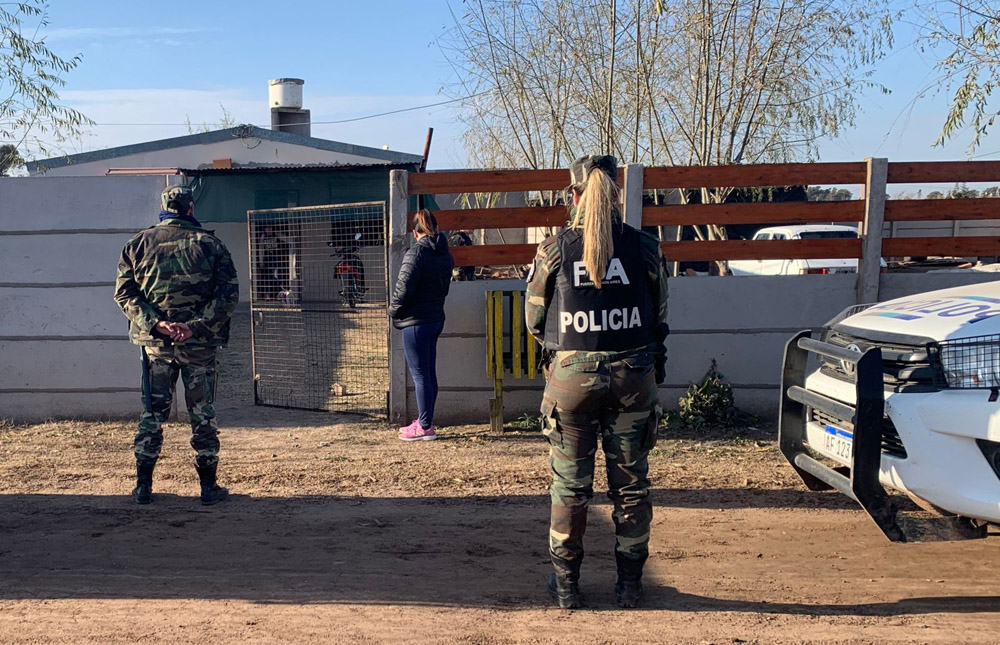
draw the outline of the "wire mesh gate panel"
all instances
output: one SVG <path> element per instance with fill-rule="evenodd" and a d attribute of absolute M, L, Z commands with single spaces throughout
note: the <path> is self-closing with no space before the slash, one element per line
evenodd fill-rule
<path fill-rule="evenodd" d="M 248 211 L 248 233 L 252 287 L 251 292 L 252 341 L 255 403 L 261 405 L 385 416 L 387 412 L 388 380 L 388 352 L 386 215 L 384 201 L 347 204 Z"/>

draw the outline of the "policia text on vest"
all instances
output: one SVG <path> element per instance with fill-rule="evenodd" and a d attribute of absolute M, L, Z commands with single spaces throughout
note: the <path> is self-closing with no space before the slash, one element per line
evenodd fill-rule
<path fill-rule="evenodd" d="M 571 324 L 576 332 L 596 331 L 630 329 L 634 327 L 641 327 L 642 323 L 638 306 L 630 309 L 617 309 L 596 311 L 592 310 L 587 311 L 565 312 L 560 312 L 560 332 L 565 333 Z"/>

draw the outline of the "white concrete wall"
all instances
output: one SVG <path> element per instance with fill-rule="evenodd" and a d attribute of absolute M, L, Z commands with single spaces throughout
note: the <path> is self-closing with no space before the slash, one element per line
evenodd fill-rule
<path fill-rule="evenodd" d="M 48 177 L 85 176 L 104 176 L 110 168 L 170 167 L 197 168 L 205 164 L 211 164 L 214 159 L 232 159 L 234 164 L 330 164 L 334 163 L 355 164 L 386 163 L 385 160 L 329 151 L 289 143 L 261 140 L 258 146 L 248 147 L 241 139 L 234 138 L 227 141 L 178 147 L 50 168 L 38 174 Z"/>
<path fill-rule="evenodd" d="M 1000 234 L 1000 220 L 995 219 L 983 220 L 959 221 L 896 222 L 886 222 L 883 228 L 883 236 L 898 238 L 927 237 L 942 237 L 995 236 Z"/>
<path fill-rule="evenodd" d="M 138 348 L 127 341 L 127 321 L 112 299 L 117 262 L 123 244 L 133 233 L 154 223 L 164 179 L 158 177 L 0 178 L 0 392 L 0 418 L 13 418 L 21 421 L 60 418 L 137 416 L 140 405 L 140 365 Z"/>

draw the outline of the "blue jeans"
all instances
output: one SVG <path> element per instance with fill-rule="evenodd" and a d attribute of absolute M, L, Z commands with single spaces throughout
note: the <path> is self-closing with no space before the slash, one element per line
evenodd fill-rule
<path fill-rule="evenodd" d="M 415 386 L 415 393 L 419 413 L 418 420 L 422 428 L 427 429 L 433 425 L 434 408 L 438 392 L 438 383 L 436 373 L 437 342 L 444 325 L 444 321 L 431 323 L 413 325 L 402 329 L 404 352 L 409 371 Z"/>

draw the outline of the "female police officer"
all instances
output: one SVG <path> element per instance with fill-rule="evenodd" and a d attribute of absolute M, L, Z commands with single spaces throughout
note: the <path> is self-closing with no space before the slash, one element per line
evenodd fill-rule
<path fill-rule="evenodd" d="M 542 405 L 544 432 L 549 441 L 553 481 L 551 487 L 550 557 L 555 569 L 546 586 L 561 608 L 576 608 L 583 604 L 578 585 L 588 504 L 592 497 L 596 447 L 600 438 L 607 464 L 609 495 L 614 504 L 617 575 L 614 591 L 619 606 L 636 607 L 642 595 L 641 574 L 647 556 L 651 516 L 647 455 L 655 442 L 658 417 L 657 383 L 662 381 L 667 293 L 665 265 L 656 239 L 623 223 L 618 207 L 617 161 L 611 156 L 584 156 L 570 166 L 573 207 L 570 224 L 539 245 L 527 286 L 526 322 L 528 330 L 544 346 L 546 385 Z"/>

